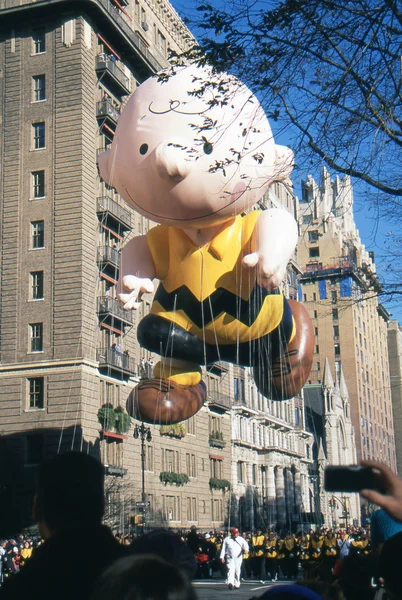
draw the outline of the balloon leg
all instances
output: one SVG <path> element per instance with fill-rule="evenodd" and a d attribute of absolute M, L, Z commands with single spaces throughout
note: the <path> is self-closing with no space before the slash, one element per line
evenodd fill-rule
<path fill-rule="evenodd" d="M 253 368 L 253 374 L 258 390 L 266 397 L 273 400 L 286 400 L 295 396 L 300 392 L 307 380 L 310 373 L 313 360 L 314 346 L 314 335 L 312 323 L 306 310 L 301 304 L 294 300 L 289 300 L 293 318 L 295 322 L 296 332 L 293 338 L 281 351 L 277 359 L 273 361 L 272 365 L 263 365 L 259 364 Z"/>

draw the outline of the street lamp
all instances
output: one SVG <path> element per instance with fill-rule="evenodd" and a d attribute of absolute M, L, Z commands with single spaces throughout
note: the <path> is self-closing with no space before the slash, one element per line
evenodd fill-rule
<path fill-rule="evenodd" d="M 337 502 L 334 496 L 332 496 L 329 501 L 328 504 L 331 510 L 331 513 L 332 527 L 335 527 L 336 523 L 335 522 L 335 511 L 337 506 Z"/>
<path fill-rule="evenodd" d="M 338 501 L 342 508 L 342 516 L 345 520 L 345 527 L 347 530 L 348 526 L 348 518 L 350 514 L 349 509 L 349 498 L 345 496 L 344 495 L 340 498 L 334 495 L 333 494 L 331 498 L 329 501 L 329 505 L 334 512 L 335 509 Z"/>
<path fill-rule="evenodd" d="M 135 439 L 141 438 L 141 457 L 142 479 L 142 503 L 146 503 L 145 490 L 145 439 L 149 442 L 153 441 L 152 440 L 151 430 L 150 427 L 146 427 L 142 421 L 141 426 L 135 425 L 133 433 L 134 440 Z M 145 504 L 143 504 L 143 508 L 145 508 Z"/>

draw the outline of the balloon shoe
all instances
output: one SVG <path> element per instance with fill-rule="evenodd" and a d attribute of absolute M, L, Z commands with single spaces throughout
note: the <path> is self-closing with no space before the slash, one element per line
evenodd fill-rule
<path fill-rule="evenodd" d="M 195 385 L 180 385 L 173 381 L 155 378 L 153 379 L 143 379 L 129 395 L 126 406 L 128 414 L 134 418 L 152 424 L 173 424 L 187 419 L 194 415 L 202 406 L 206 399 L 206 384 L 202 381 Z"/>
<path fill-rule="evenodd" d="M 311 321 L 305 308 L 298 301 L 288 300 L 296 327 L 296 333 L 279 357 L 273 362 L 272 367 L 260 366 L 253 368 L 253 374 L 256 385 L 261 394 L 272 400 L 285 400 L 296 396 L 301 390 L 309 376 L 313 360 L 314 346 L 314 334 Z"/>

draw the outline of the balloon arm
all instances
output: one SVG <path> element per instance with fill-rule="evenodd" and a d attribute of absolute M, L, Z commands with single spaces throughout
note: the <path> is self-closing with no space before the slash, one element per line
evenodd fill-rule
<path fill-rule="evenodd" d="M 124 309 L 138 308 L 141 303 L 141 298 L 144 293 L 154 293 L 154 286 L 151 280 L 155 278 L 155 269 L 151 253 L 148 246 L 146 236 L 138 236 L 129 241 L 123 249 L 121 254 L 120 269 L 120 274 L 117 289 L 118 297 L 122 303 Z"/>
<path fill-rule="evenodd" d="M 284 279 L 288 262 L 294 252 L 297 242 L 298 234 L 296 221 L 290 213 L 284 209 L 269 209 L 261 213 L 257 221 L 251 240 L 251 254 L 246 255 L 243 259 L 243 264 L 248 267 L 257 267 L 257 280 L 259 284 L 266 289 L 271 290 L 279 286 Z"/>

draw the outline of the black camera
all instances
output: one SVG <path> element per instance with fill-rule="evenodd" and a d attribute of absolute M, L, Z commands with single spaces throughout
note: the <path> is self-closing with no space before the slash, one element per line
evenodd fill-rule
<path fill-rule="evenodd" d="M 333 492 L 341 491 L 342 492 L 358 492 L 364 489 L 374 489 L 379 490 L 379 483 L 375 473 L 371 467 L 367 467 L 360 465 L 350 465 L 346 466 L 327 466 L 324 473 L 324 487 L 326 491 Z"/>

